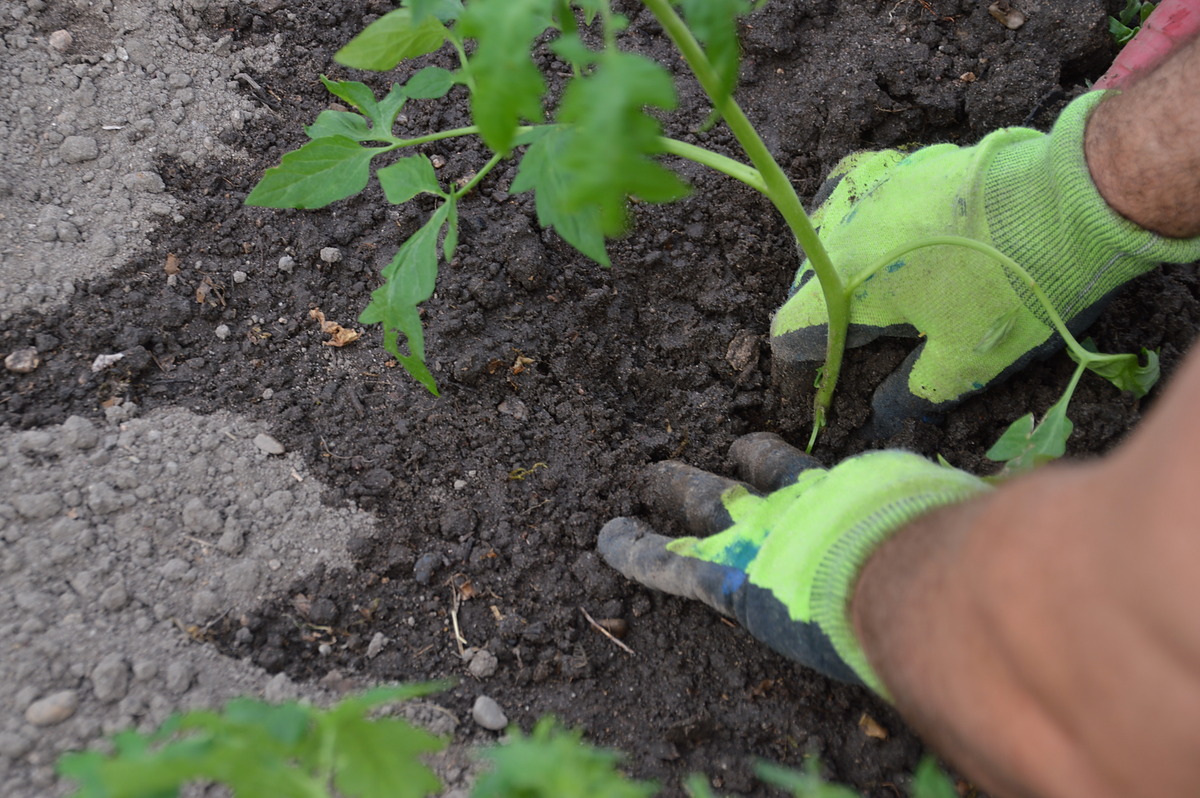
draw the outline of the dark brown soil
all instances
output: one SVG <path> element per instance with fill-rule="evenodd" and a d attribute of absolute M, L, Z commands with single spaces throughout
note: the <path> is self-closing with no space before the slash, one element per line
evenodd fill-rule
<path fill-rule="evenodd" d="M 270 126 L 224 134 L 254 161 L 198 171 L 175 161 L 160 163 L 169 191 L 189 202 L 188 222 L 166 231 L 116 278 L 84 285 L 72 306 L 48 316 L 23 316 L 2 333 L 59 353 L 127 351 L 124 374 L 80 381 L 57 357 L 31 379 L 0 375 L 0 422 L 27 428 L 98 413 L 99 402 L 116 395 L 148 407 L 229 408 L 268 419 L 289 450 L 304 452 L 334 503 L 353 502 L 383 518 L 379 538 L 357 541 L 358 568 L 309 580 L 291 592 L 325 600 L 323 629 L 300 622 L 288 595 L 261 616 L 230 620 L 220 645 L 297 679 L 321 679 L 334 670 L 360 681 L 459 679 L 440 699 L 465 717 L 476 694 L 492 694 L 523 727 L 550 712 L 602 744 L 627 750 L 630 773 L 660 781 L 673 796 L 687 772 L 702 771 L 727 793 L 762 793 L 750 770 L 755 757 L 796 765 L 806 753 L 819 755 L 833 777 L 875 796 L 894 796 L 923 751 L 895 714 L 864 691 L 834 684 L 771 653 L 702 606 L 641 590 L 607 568 L 593 550 L 598 529 L 611 516 L 646 512 L 638 500 L 641 466 L 668 456 L 727 473 L 726 449 L 737 435 L 771 429 L 800 444 L 808 437 L 809 395 L 784 395 L 774 383 L 765 334 L 798 263 L 788 230 L 766 201 L 740 185 L 688 163 L 676 164 L 697 191 L 672 207 L 636 206 L 631 233 L 611 245 L 614 269 L 601 269 L 537 226 L 531 196 L 506 194 L 515 167 L 502 165 L 462 207 L 462 245 L 425 309 L 430 363 L 443 394 L 435 399 L 389 362 L 374 331 L 344 350 L 324 347 L 309 309 L 348 324 L 357 317 L 381 267 L 430 210 L 419 202 L 390 208 L 376 189 L 320 212 L 247 209 L 241 202 L 266 167 L 303 141 L 302 127 L 330 102 L 315 75 L 352 76 L 330 56 L 388 3 L 306 0 L 213 22 L 247 43 L 282 33 L 287 59 L 275 73 L 254 76 L 280 109 Z M 1025 0 L 1026 26 L 1009 32 L 977 0 L 776 0 L 746 22 L 740 100 L 805 197 L 844 153 L 863 148 L 971 140 L 998 126 L 1027 123 L 1042 127 L 1112 59 L 1101 1 Z M 1074 366 L 1061 354 L 953 412 L 940 427 L 914 421 L 893 441 L 860 440 L 873 388 L 904 357 L 908 344 L 891 340 L 850 354 L 832 420 L 815 453 L 828 464 L 871 446 L 904 446 L 980 473 L 995 469 L 982 454 L 1009 421 L 1054 402 Z M 1194 336 L 1200 314 L 1194 268 L 1166 268 L 1135 281 L 1090 331 L 1103 352 L 1159 347 L 1167 377 Z M 1135 424 L 1145 406 L 1089 374 L 1072 407 L 1074 456 L 1105 451 Z M 691 80 L 680 78 L 681 110 L 665 119 L 669 134 L 737 155 L 726 132 L 696 133 L 709 110 Z M 452 585 L 468 581 L 475 594 L 456 613 L 464 638 L 498 656 L 499 672 L 481 684 L 467 676 L 452 635 Z M 169 253 L 203 266 L 215 289 L 203 304 L 163 287 L 162 269 Z M 410 103 L 408 129 L 424 131 L 466 124 L 461 94 L 449 101 Z M 451 181 L 485 162 L 482 144 L 460 139 L 426 149 L 446 159 L 440 176 Z M 630 1 L 629 45 L 679 67 L 656 25 Z M 628 621 L 631 656 L 589 628 L 581 612 Z M 215 356 L 212 330 L 222 322 L 244 337 L 233 357 Z M 731 343 L 750 335 L 758 353 L 737 371 L 726 356 Z M 875 740 L 858 727 L 864 712 L 880 721 L 891 736 Z M 365 647 L 377 631 L 397 642 L 372 660 Z M 316 253 L 328 245 L 342 249 L 343 262 L 324 265 Z M 356 77 L 379 88 L 410 73 Z M 285 252 L 297 259 L 291 275 L 276 268 Z M 249 646 L 232 642 L 241 624 L 253 634 Z M 511 368 L 519 355 L 534 359 L 520 374 Z M 236 284 L 232 272 L 249 269 L 255 279 Z"/>

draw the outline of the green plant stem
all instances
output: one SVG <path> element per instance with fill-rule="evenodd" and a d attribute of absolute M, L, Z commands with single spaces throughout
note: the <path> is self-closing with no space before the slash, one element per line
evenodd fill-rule
<path fill-rule="evenodd" d="M 496 153 L 470 180 L 459 189 L 452 193 L 455 199 L 461 198 L 475 188 L 475 187 L 505 156 L 501 153 Z"/>
<path fill-rule="evenodd" d="M 706 166 L 735 179 L 762 193 L 767 195 L 767 187 L 762 175 L 759 171 L 736 160 L 710 150 L 675 139 L 660 136 L 659 141 L 664 153 L 679 156 Z"/>
<path fill-rule="evenodd" d="M 477 87 L 473 76 L 469 69 L 468 60 L 462 38 L 452 29 L 447 29 L 446 38 L 453 46 L 457 54 L 461 68 L 461 72 L 466 78 L 468 89 L 473 93 Z"/>
<path fill-rule="evenodd" d="M 666 137 L 659 137 L 659 143 L 664 153 L 679 156 L 706 166 L 746 184 L 762 193 L 767 194 L 766 184 L 761 173 L 756 169 L 729 157 L 689 143 Z M 438 132 L 408 139 L 392 138 L 388 150 L 417 145 L 447 139 L 478 134 L 477 126 L 468 126 Z M 540 126 L 522 126 L 517 129 L 518 136 Z M 491 169 L 490 165 L 484 169 Z"/>
<path fill-rule="evenodd" d="M 718 76 L 700 45 L 683 20 L 667 0 L 643 0 L 644 4 L 654 15 L 685 59 L 718 112 L 734 134 L 763 180 L 763 192 L 781 213 L 810 262 L 822 288 L 829 317 L 826 360 L 814 404 L 814 431 L 809 443 L 810 451 L 820 428 L 824 426 L 825 418 L 839 374 L 848 330 L 850 295 L 818 237 L 791 183 L 731 93 L 721 91 Z"/>
<path fill-rule="evenodd" d="M 413 146 L 445 139 L 470 135 L 479 133 L 477 126 L 469 126 L 467 127 L 457 128 L 429 134 L 409 139 L 392 138 L 391 140 L 395 145 L 393 148 Z"/>
<path fill-rule="evenodd" d="M 1064 340 L 1067 346 L 1080 362 L 1091 362 L 1111 356 L 1090 352 L 1082 346 L 1070 331 L 1049 299 L 1029 272 L 1012 259 L 990 245 L 970 238 L 959 236 L 931 236 L 893 250 L 870 267 L 857 274 L 847 284 L 847 291 L 850 295 L 868 279 L 884 267 L 899 260 L 908 253 L 921 248 L 940 245 L 959 246 L 979 252 L 998 261 L 1021 280 L 1043 307 L 1052 325 Z"/>

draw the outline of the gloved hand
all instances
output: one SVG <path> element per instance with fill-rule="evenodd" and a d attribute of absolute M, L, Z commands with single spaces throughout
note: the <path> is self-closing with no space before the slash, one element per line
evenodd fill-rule
<path fill-rule="evenodd" d="M 991 489 L 981 480 L 965 472 L 933 463 L 913 453 L 891 450 L 858 455 L 827 471 L 815 460 L 768 432 L 739 437 L 730 451 L 741 476 L 755 487 L 669 460 L 650 467 L 647 502 L 660 511 L 681 514 L 693 537 L 670 540 L 635 518 L 613 518 L 601 530 L 597 548 L 608 563 L 630 579 L 665 592 L 702 601 L 723 614 L 737 619 L 753 636 L 785 656 L 839 680 L 864 684 L 886 698 L 884 687 L 872 671 L 854 635 L 849 615 L 849 603 L 858 574 L 876 548 L 908 521 L 939 506 L 961 501 Z"/>
<path fill-rule="evenodd" d="M 972 148 L 940 143 L 908 154 L 893 150 L 852 154 L 839 163 L 817 197 L 819 207 L 812 219 L 836 267 L 845 278 L 857 274 L 898 248 L 928 236 L 958 235 L 989 243 L 1030 272 L 1074 334 L 1089 326 L 1118 287 L 1162 262 L 1185 263 L 1200 259 L 1200 239 L 1168 239 L 1142 229 L 1110 209 L 1093 185 L 1084 156 L 1083 137 L 1087 117 L 1105 93 L 1091 92 L 1070 103 L 1047 135 L 1024 127 L 994 131 Z M 906 418 L 935 415 L 1063 346 L 1038 301 L 994 259 L 961 247 L 943 245 L 914 250 L 869 278 L 853 295 L 848 346 L 859 346 L 881 335 L 918 336 L 925 339 L 879 387 L 873 397 L 873 434 L 883 437 L 896 433 Z M 771 340 L 775 362 L 818 361 L 825 357 L 826 315 L 824 298 L 807 260 L 796 274 L 792 295 L 773 318 Z"/>

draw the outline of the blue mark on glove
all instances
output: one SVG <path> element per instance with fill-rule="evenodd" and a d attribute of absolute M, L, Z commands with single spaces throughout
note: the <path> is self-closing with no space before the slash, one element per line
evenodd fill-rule
<path fill-rule="evenodd" d="M 973 381 L 972 386 L 974 390 L 982 390 L 984 387 L 984 385 L 978 382 L 974 382 Z"/>
<path fill-rule="evenodd" d="M 900 260 L 886 266 L 885 268 L 888 273 L 893 273 L 897 271 L 906 265 L 905 261 Z"/>
<path fill-rule="evenodd" d="M 747 579 L 747 574 L 742 570 L 726 566 L 724 569 L 725 573 L 721 588 L 723 595 L 731 595 L 737 592 L 745 583 Z"/>
<path fill-rule="evenodd" d="M 737 569 L 742 572 L 746 571 L 759 552 L 759 545 L 743 539 L 739 539 L 731 543 L 722 550 L 716 560 L 717 564 Z"/>

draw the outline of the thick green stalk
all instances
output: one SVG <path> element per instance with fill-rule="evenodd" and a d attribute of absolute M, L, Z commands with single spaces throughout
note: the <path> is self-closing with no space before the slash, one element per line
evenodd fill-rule
<path fill-rule="evenodd" d="M 822 289 L 829 317 L 826 362 L 821 374 L 820 386 L 814 401 L 814 432 L 809 444 L 810 450 L 817 431 L 825 424 L 825 418 L 840 371 L 849 321 L 850 295 L 818 237 L 790 181 L 732 95 L 721 90 L 717 73 L 688 27 L 667 0 L 643 0 L 645 6 L 653 13 L 687 62 L 703 88 L 761 176 L 764 184 L 762 191 L 781 213 L 813 267 Z"/>

